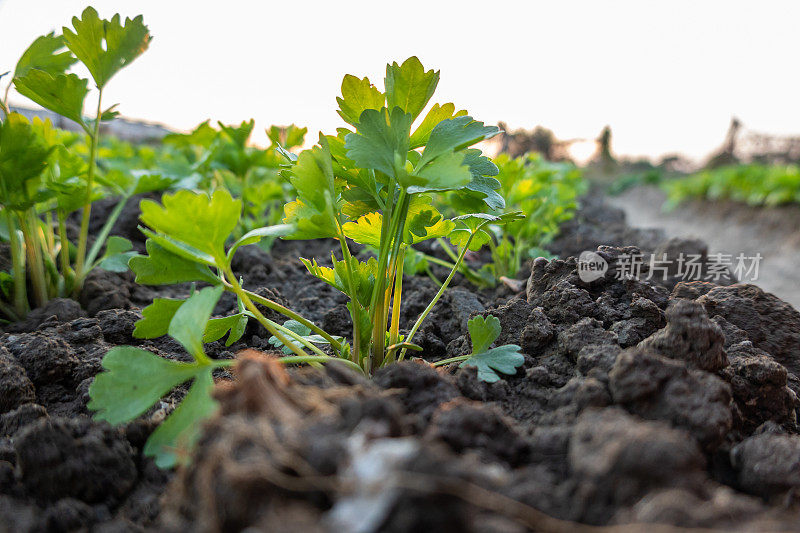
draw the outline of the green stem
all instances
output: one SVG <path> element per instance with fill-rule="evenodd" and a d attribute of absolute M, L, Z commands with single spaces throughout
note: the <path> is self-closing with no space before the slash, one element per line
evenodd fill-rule
<path fill-rule="evenodd" d="M 385 329 L 385 321 L 383 326 L 379 326 L 380 312 L 379 300 L 382 304 L 385 292 L 386 274 L 390 249 L 390 237 L 389 239 L 392 218 L 394 213 L 394 200 L 393 195 L 394 187 L 391 187 L 387 197 L 386 206 L 382 213 L 382 219 L 380 239 L 380 247 L 377 264 L 378 268 L 369 308 L 370 318 L 373 327 L 372 338 L 374 345 L 376 338 L 376 330 L 380 330 L 381 339 Z M 369 367 L 373 360 L 374 346 L 370 349 L 369 360 Z"/>
<path fill-rule="evenodd" d="M 433 273 L 430 267 L 431 266 L 425 266 L 425 271 L 427 275 L 437 286 L 441 287 L 442 283 Z"/>
<path fill-rule="evenodd" d="M 3 208 L 5 215 L 9 233 L 10 241 L 14 283 L 14 306 L 16 314 L 20 317 L 25 317 L 29 308 L 27 297 L 26 276 L 25 259 L 11 212 L 8 208 Z"/>
<path fill-rule="evenodd" d="M 89 266 L 84 274 L 84 278 L 96 265 L 94 264 L 96 259 L 104 245 L 114 225 L 120 216 L 130 197 L 125 194 L 120 200 L 106 221 L 100 232 L 98 233 L 91 249 L 86 257 L 85 264 Z M 83 283 L 82 279 L 77 282 Z"/>
<path fill-rule="evenodd" d="M 435 240 L 437 241 L 445 252 L 451 259 L 452 261 L 457 262 L 458 258 L 456 254 L 452 250 L 448 244 L 443 238 L 440 237 Z"/>
<path fill-rule="evenodd" d="M 44 269 L 43 259 L 41 253 L 41 241 L 35 237 L 38 231 L 37 224 L 38 220 L 32 207 L 24 213 L 18 213 L 19 220 L 23 235 L 30 273 L 31 281 L 34 293 L 34 297 L 37 307 L 43 307 L 48 301 L 47 287 Z"/>
<path fill-rule="evenodd" d="M 472 357 L 472 353 L 468 355 L 458 356 L 434 362 L 431 364 L 435 367 L 443 366 L 451 363 L 464 361 Z"/>
<path fill-rule="evenodd" d="M 20 320 L 20 316 L 17 315 L 12 306 L 9 305 L 4 302 L 0 301 L 0 312 L 4 313 L 11 321 L 15 321 Z"/>
<path fill-rule="evenodd" d="M 387 274 L 396 272 L 397 266 L 397 258 L 402 239 L 402 234 L 405 224 L 410 197 L 405 190 L 401 190 L 389 226 L 388 238 L 381 234 L 382 246 L 388 249 L 391 244 L 390 251 L 387 255 L 386 264 L 379 273 L 380 289 L 376 296 L 380 305 L 375 309 L 371 351 L 372 363 L 378 367 L 382 366 L 385 355 L 387 312 L 388 301 L 387 296 L 387 283 L 392 281 Z"/>
<path fill-rule="evenodd" d="M 61 267 L 61 276 L 64 281 L 64 286 L 62 295 L 70 293 L 70 283 L 69 279 L 71 275 L 70 271 L 69 250 L 69 243 L 66 231 L 66 214 L 63 210 L 59 209 L 57 213 L 58 226 L 60 245 L 59 255 Z"/>
<path fill-rule="evenodd" d="M 416 252 L 423 256 L 428 262 L 451 269 L 454 267 L 454 263 L 444 260 L 438 258 L 422 252 Z M 465 264 L 462 264 L 460 269 L 462 273 L 464 273 L 467 278 L 474 282 L 481 280 L 479 273 Z M 454 261 L 458 257 L 454 256 Z M 438 282 L 436 283 L 439 285 L 442 283 Z"/>
<path fill-rule="evenodd" d="M 45 236 L 49 255 L 54 255 L 53 252 L 55 248 L 55 236 L 53 230 L 53 220 L 52 211 L 47 211 L 45 214 L 45 226 L 46 230 Z"/>
<path fill-rule="evenodd" d="M 337 217 L 336 216 L 337 228 L 340 245 L 345 263 L 345 268 L 352 311 L 353 329 L 353 361 L 360 366 L 361 362 L 361 305 L 358 300 L 358 296 L 352 269 L 352 257 L 347 244 L 343 229 Z"/>
<path fill-rule="evenodd" d="M 421 325 L 423 321 L 430 312 L 441 297 L 458 269 L 459 265 L 463 259 L 469 246 L 477 231 L 472 233 L 471 233 L 456 261 L 455 265 L 435 296 L 417 320 L 408 335 L 403 342 L 411 343 L 415 334 Z M 406 351 L 406 347 L 401 352 L 398 360 L 403 361 Z"/>
<path fill-rule="evenodd" d="M 401 248 L 397 264 L 397 269 L 395 275 L 392 309 L 392 315 L 390 331 L 390 346 L 396 345 L 399 341 L 399 324 L 402 295 L 403 276 L 405 248 Z M 395 350 L 390 350 L 386 357 L 386 362 L 393 362 L 394 358 Z"/>
<path fill-rule="evenodd" d="M 274 327 L 286 334 L 290 336 L 311 350 L 319 355 L 327 357 L 329 356 L 312 343 L 305 338 L 290 329 L 271 320 L 267 319 Z"/>
<path fill-rule="evenodd" d="M 12 82 L 10 82 L 6 87 L 4 94 L 4 97 L 2 101 L 0 101 L 0 109 L 4 112 L 4 116 L 7 117 L 10 113 L 10 109 L 8 105 L 8 98 Z"/>
<path fill-rule="evenodd" d="M 289 364 L 318 363 L 323 363 L 340 362 L 364 375 L 364 370 L 357 364 L 347 359 L 325 356 L 312 356 L 306 355 L 304 356 L 290 356 L 282 357 L 277 359 L 280 363 Z"/>
<path fill-rule="evenodd" d="M 223 272 L 234 293 L 239 297 L 246 307 L 267 330 L 286 346 L 292 350 L 296 354 L 301 357 L 309 356 L 293 342 L 286 338 L 281 331 L 274 327 L 271 322 L 262 314 L 239 284 L 237 279 L 230 266 L 226 266 L 223 270 Z M 224 261 L 218 260 L 217 264 L 224 264 Z"/>
<path fill-rule="evenodd" d="M 75 270 L 76 274 L 75 279 L 74 294 L 77 298 L 82 287 L 82 283 L 85 276 L 85 259 L 88 240 L 89 225 L 91 213 L 91 198 L 96 166 L 96 161 L 100 135 L 100 126 L 102 111 L 102 89 L 100 89 L 98 97 L 97 110 L 93 132 L 90 137 L 91 145 L 85 196 L 85 202 L 83 208 L 77 252 L 77 256 Z"/>
<path fill-rule="evenodd" d="M 279 304 L 252 292 L 242 289 L 247 296 L 254 301 L 266 307 L 300 323 L 326 339 L 337 352 L 342 352 L 342 344 L 326 332 L 307 319 L 293 311 Z"/>

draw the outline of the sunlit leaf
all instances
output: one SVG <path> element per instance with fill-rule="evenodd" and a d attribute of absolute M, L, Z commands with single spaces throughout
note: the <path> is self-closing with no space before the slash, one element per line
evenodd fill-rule
<path fill-rule="evenodd" d="M 147 49 L 150 39 L 148 28 L 144 25 L 142 15 L 132 19 L 126 18 L 123 26 L 119 13 L 114 15 L 111 20 L 101 20 L 93 7 L 87 7 L 82 13 L 81 18 L 73 17 L 72 22 L 74 28 L 63 27 L 63 37 L 67 46 L 73 53 L 89 70 L 98 88 L 102 89 L 115 74 L 134 60 Z"/>
<path fill-rule="evenodd" d="M 53 75 L 65 73 L 77 60 L 70 52 L 64 50 L 65 44 L 62 36 L 51 33 L 39 37 L 27 48 L 18 61 L 14 73 L 14 77 L 22 77 L 32 69 L 37 69 Z"/>
<path fill-rule="evenodd" d="M 337 102 L 339 105 L 338 113 L 345 121 L 353 125 L 357 125 L 363 112 L 368 109 L 379 110 L 384 107 L 385 99 L 383 94 L 371 84 L 368 78 L 360 79 L 351 75 L 346 75 L 343 80 L 341 88 L 342 97 L 337 97 Z"/>
<path fill-rule="evenodd" d="M 399 107 L 415 119 L 425 107 L 435 91 L 439 80 L 439 71 L 426 71 L 417 57 L 412 56 L 399 65 L 395 62 L 387 66 L 385 82 L 387 109 Z"/>

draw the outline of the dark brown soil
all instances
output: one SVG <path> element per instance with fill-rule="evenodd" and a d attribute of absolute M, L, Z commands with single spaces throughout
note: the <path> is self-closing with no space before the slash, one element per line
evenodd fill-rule
<path fill-rule="evenodd" d="M 515 295 L 509 288 L 477 292 L 461 281 L 448 291 L 417 337 L 428 360 L 467 353 L 466 321 L 473 315 L 490 313 L 502 320 L 501 343 L 519 343 L 526 357 L 518 373 L 491 385 L 478 381 L 474 368 L 436 370 L 418 360 L 387 367 L 369 381 L 333 364 L 325 369 L 285 369 L 257 351 L 268 351 L 267 335 L 254 326 L 235 346 L 208 345 L 210 355 L 227 359 L 246 347 L 233 380 L 221 378 L 217 392 L 222 410 L 206 427 L 191 467 L 175 472 L 161 472 L 140 452 L 149 434 L 184 392 L 177 390 L 140 419 L 117 429 L 89 418 L 87 390 L 110 346 L 132 343 L 169 358 L 186 358 L 180 346 L 167 338 L 145 341 L 130 336 L 141 309 L 156 296 L 187 295 L 189 287 L 137 287 L 130 276 L 97 271 L 90 278 L 80 305 L 61 299 L 6 329 L 0 340 L 0 531 L 234 531 L 473 532 L 580 531 L 589 525 L 655 530 L 672 526 L 755 531 L 800 530 L 800 378 L 800 312 L 755 286 L 669 281 L 661 285 L 607 276 L 587 284 L 578 277 L 575 260 L 538 260 L 531 265 L 525 291 Z M 347 334 L 350 326 L 343 296 L 307 275 L 295 256 L 329 258 L 332 242 L 279 242 L 270 255 L 245 247 L 234 265 L 247 287 L 283 301 L 334 333 Z M 676 250 L 703 248 L 697 241 L 665 241 L 661 234 L 630 229 L 621 214 L 593 198 L 551 247 L 563 257 L 594 248 L 612 267 L 629 248 Z M 401 325 L 409 327 L 437 289 L 428 278 L 408 278 Z M 135 213 L 126 213 L 116 231 L 136 241 Z M 233 311 L 234 299 L 226 295 L 215 312 Z"/>

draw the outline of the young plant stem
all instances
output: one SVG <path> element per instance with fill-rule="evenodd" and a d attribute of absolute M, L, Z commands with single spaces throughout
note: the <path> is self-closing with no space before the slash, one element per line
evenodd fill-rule
<path fill-rule="evenodd" d="M 266 298 L 262 297 L 255 293 L 242 289 L 245 294 L 252 300 L 260 304 L 302 324 L 321 336 L 326 339 L 337 352 L 341 352 L 342 348 L 342 344 L 329 334 L 302 316 L 291 310 Z"/>
<path fill-rule="evenodd" d="M 441 287 L 442 283 L 434 274 L 431 269 L 430 266 L 425 266 L 425 271 L 428 277 L 439 287 Z"/>
<path fill-rule="evenodd" d="M 411 330 L 403 342 L 411 343 L 415 334 L 421 325 L 423 321 L 430 312 L 441 297 L 455 274 L 468 249 L 471 242 L 477 232 L 473 232 L 467 240 L 460 253 L 453 268 L 448 276 L 433 299 L 419 317 L 413 326 Z M 406 348 L 402 349 L 397 361 L 403 361 L 406 352 Z"/>
<path fill-rule="evenodd" d="M 267 319 L 275 328 L 279 330 L 285 334 L 290 336 L 297 341 L 302 344 L 307 348 L 319 355 L 327 357 L 329 356 L 323 352 L 323 351 L 305 338 L 288 328 L 271 320 Z"/>
<path fill-rule="evenodd" d="M 75 272 L 74 295 L 77 298 L 82 288 L 83 280 L 85 276 L 84 270 L 86 266 L 85 262 L 88 239 L 89 225 L 91 213 L 91 198 L 96 166 L 96 161 L 100 135 L 100 126 L 102 111 L 102 97 L 103 91 L 101 88 L 98 95 L 97 110 L 93 131 L 90 137 L 91 144 L 84 204 L 82 214 L 77 253 Z"/>
<path fill-rule="evenodd" d="M 47 303 L 48 299 L 47 286 L 41 249 L 41 241 L 35 237 L 38 231 L 37 224 L 39 221 L 32 207 L 23 213 L 18 213 L 19 221 L 25 243 L 25 247 L 34 296 L 37 307 L 42 307 Z"/>
<path fill-rule="evenodd" d="M 293 351 L 297 356 L 304 357 L 308 355 L 293 342 L 286 338 L 281 331 L 274 327 L 271 322 L 267 319 L 255 305 L 238 283 L 238 280 L 229 265 L 222 270 L 232 290 L 241 300 L 245 306 L 268 331 L 287 347 Z M 222 260 L 218 260 L 218 264 L 223 264 Z"/>
<path fill-rule="evenodd" d="M 366 370 L 369 374 L 379 349 L 376 344 L 380 344 L 380 356 L 383 357 L 383 343 L 385 339 L 385 318 L 381 326 L 382 306 L 385 293 L 386 277 L 390 248 L 390 239 L 386 237 L 390 234 L 391 224 L 394 212 L 393 194 L 390 192 L 387 196 L 386 204 L 382 215 L 380 248 L 377 261 L 378 269 L 372 294 L 369 309 L 372 331 L 370 351 Z M 394 185 L 389 190 L 394 191 Z"/>
<path fill-rule="evenodd" d="M 454 263 L 421 252 L 417 252 L 430 262 L 449 269 L 453 269 Z M 461 272 L 469 279 L 477 284 L 481 281 L 480 275 L 473 269 L 468 267 L 465 263 L 461 265 Z M 437 285 L 441 285 L 441 282 L 437 281 Z M 454 261 L 458 257 L 454 256 Z"/>
<path fill-rule="evenodd" d="M 286 364 L 298 364 L 321 363 L 341 362 L 350 368 L 364 375 L 364 370 L 357 364 L 347 359 L 325 356 L 312 356 L 306 355 L 304 356 L 287 356 L 278 358 L 277 361 Z"/>
<path fill-rule="evenodd" d="M 47 211 L 45 215 L 45 235 L 47 246 L 48 254 L 52 255 L 55 248 L 55 237 L 53 229 L 53 220 L 52 211 Z"/>
<path fill-rule="evenodd" d="M 0 301 L 0 312 L 4 313 L 11 321 L 17 321 L 21 318 L 17 315 L 12 306 L 9 305 L 4 302 Z"/>
<path fill-rule="evenodd" d="M 348 288 L 350 294 L 353 324 L 353 351 L 352 356 L 353 360 L 356 364 L 361 365 L 361 329 L 360 319 L 361 305 L 358 299 L 357 291 L 352 270 L 352 258 L 342 226 L 339 222 L 337 216 L 337 231 L 339 235 L 339 240 L 343 256 L 347 278 Z"/>
<path fill-rule="evenodd" d="M 455 263 L 458 259 L 458 257 L 453 251 L 448 244 L 443 238 L 440 237 L 435 240 L 442 248 L 445 252 L 451 259 Z"/>
<path fill-rule="evenodd" d="M 465 262 L 460 265 L 460 270 L 466 277 L 469 281 L 478 286 L 486 286 L 486 282 L 477 271 L 469 267 Z M 445 242 L 443 238 L 437 238 L 436 240 L 447 254 L 453 261 L 457 261 L 458 257 L 452 250 L 449 245 Z M 447 268 L 453 268 L 454 263 L 443 260 L 427 254 L 422 255 L 431 262 Z"/>
<path fill-rule="evenodd" d="M 390 330 L 390 346 L 396 345 L 399 341 L 399 324 L 402 295 L 403 276 L 405 248 L 401 248 L 399 254 L 397 265 L 397 269 L 394 280 L 394 290 L 392 306 L 392 314 Z M 386 357 L 387 362 L 394 362 L 395 350 L 390 350 Z"/>
<path fill-rule="evenodd" d="M 10 113 L 10 109 L 8 105 L 8 98 L 12 82 L 9 82 L 4 92 L 4 98 L 0 102 L 0 110 L 2 110 L 5 117 L 7 117 Z M 3 75 L 9 74 L 8 72 Z"/>
<path fill-rule="evenodd" d="M 468 355 L 458 356 L 450 358 L 437 361 L 431 364 L 435 367 L 443 366 L 452 363 L 464 361 L 470 358 L 473 355 L 471 354 Z"/>
<path fill-rule="evenodd" d="M 392 216 L 388 234 L 391 237 L 384 241 L 384 234 L 381 235 L 382 247 L 391 248 L 390 253 L 387 254 L 387 262 L 385 266 L 378 274 L 380 282 L 380 289 L 375 296 L 380 304 L 375 312 L 375 319 L 372 340 L 372 363 L 376 368 L 383 365 L 385 354 L 386 331 L 388 315 L 388 304 L 393 276 L 397 269 L 397 261 L 410 200 L 410 196 L 405 190 L 401 190 Z"/>
<path fill-rule="evenodd" d="M 125 207 L 130 196 L 126 194 L 120 200 L 117 204 L 100 231 L 97 235 L 92 247 L 87 255 L 85 259 L 85 265 L 87 265 L 86 272 L 84 272 L 84 277 L 94 268 L 96 259 L 105 244 L 109 234 Z M 82 285 L 83 279 L 76 281 Z"/>
<path fill-rule="evenodd" d="M 14 306 L 15 312 L 19 317 L 23 317 L 27 314 L 29 307 L 27 298 L 26 275 L 25 258 L 21 244 L 19 240 L 13 218 L 9 209 L 3 208 L 9 233 L 13 271 L 14 287 Z"/>
<path fill-rule="evenodd" d="M 57 213 L 58 228 L 60 244 L 59 256 L 61 267 L 61 276 L 64 281 L 64 287 L 63 294 L 67 294 L 70 290 L 68 279 L 70 275 L 69 244 L 66 229 L 66 214 L 63 210 L 59 209 Z"/>

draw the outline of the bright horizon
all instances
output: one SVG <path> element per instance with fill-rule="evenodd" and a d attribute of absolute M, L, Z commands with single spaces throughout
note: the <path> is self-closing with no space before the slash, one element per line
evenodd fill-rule
<path fill-rule="evenodd" d="M 120 103 L 121 115 L 187 130 L 207 119 L 229 123 L 256 118 L 255 142 L 265 142 L 264 129 L 272 124 L 308 126 L 311 141 L 319 130 L 331 132 L 342 123 L 335 111 L 342 77 L 348 73 L 368 78 L 382 88 L 385 63 L 417 55 L 426 67 L 441 70 L 441 81 L 432 102 L 451 102 L 486 123 L 506 122 L 511 129 L 546 126 L 560 139 L 595 138 L 606 124 L 612 126 L 614 152 L 627 156 L 657 156 L 676 152 L 698 160 L 721 145 L 732 115 L 738 117 L 747 129 L 777 135 L 800 135 L 800 108 L 795 104 L 800 75 L 794 64 L 800 3 L 785 1 L 752 2 L 724 1 L 654 3 L 634 1 L 507 2 L 459 2 L 454 9 L 432 2 L 408 1 L 400 11 L 370 2 L 305 2 L 288 11 L 286 3 L 227 1 L 223 10 L 217 2 L 103 0 L 93 4 L 103 17 L 143 15 L 154 37 L 149 50 L 111 81 L 103 97 L 106 104 Z M 12 70 L 22 52 L 37 36 L 65 26 L 90 3 L 70 0 L 0 0 L 0 73 Z M 12 91 L 12 104 L 34 105 Z"/>

